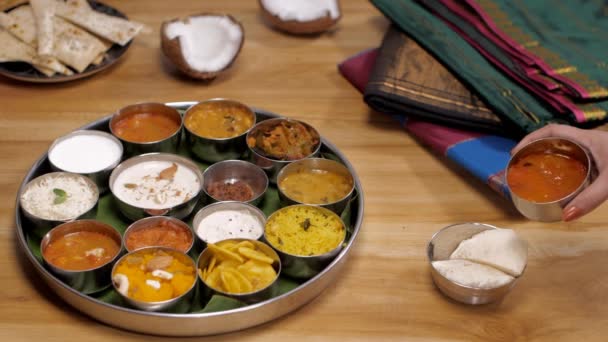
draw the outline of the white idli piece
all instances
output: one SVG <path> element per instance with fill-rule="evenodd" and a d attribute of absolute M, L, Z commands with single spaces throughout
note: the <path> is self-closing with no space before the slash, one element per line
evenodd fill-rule
<path fill-rule="evenodd" d="M 464 286 L 483 289 L 490 289 L 499 287 L 509 283 L 515 278 L 492 267 L 466 260 L 456 259 L 433 261 L 432 266 L 443 276 L 449 280 Z"/>
<path fill-rule="evenodd" d="M 56 3 L 55 0 L 30 0 L 30 4 L 32 8 L 35 19 L 37 39 L 37 50 L 39 55 L 44 56 L 54 56 L 54 40 L 55 36 L 54 29 L 54 20 Z"/>
<path fill-rule="evenodd" d="M 518 237 L 514 231 L 510 229 L 489 229 L 474 235 L 470 238 L 462 241 L 451 255 L 449 259 L 464 259 L 494 267 L 508 274 L 516 277 L 520 275 L 525 267 L 527 262 L 527 243 Z"/>

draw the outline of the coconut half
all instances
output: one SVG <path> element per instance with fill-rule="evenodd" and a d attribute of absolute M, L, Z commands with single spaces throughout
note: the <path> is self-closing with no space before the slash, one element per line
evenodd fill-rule
<path fill-rule="evenodd" d="M 244 42 L 244 30 L 242 25 L 230 15 L 216 14 L 199 14 L 180 19 L 176 19 L 162 23 L 161 29 L 161 44 L 162 50 L 166 57 L 175 64 L 178 69 L 191 77 L 199 79 L 213 79 L 232 65 L 239 53 Z"/>
<path fill-rule="evenodd" d="M 263 17 L 267 21 L 273 26 L 282 31 L 293 34 L 317 34 L 326 31 L 335 25 L 341 17 L 340 5 L 338 0 L 258 0 L 261 8 Z"/>

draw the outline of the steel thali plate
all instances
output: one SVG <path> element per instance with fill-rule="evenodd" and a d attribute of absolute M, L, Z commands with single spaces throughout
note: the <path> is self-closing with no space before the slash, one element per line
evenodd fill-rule
<path fill-rule="evenodd" d="M 351 202 L 350 226 L 351 230 L 349 238 L 339 255 L 320 273 L 314 277 L 305 281 L 289 291 L 271 299 L 251 305 L 223 311 L 200 313 L 182 313 L 148 312 L 112 304 L 74 290 L 49 272 L 34 254 L 28 242 L 26 232 L 29 223 L 24 217 L 21 211 L 18 198 L 16 202 L 15 217 L 17 228 L 18 246 L 33 265 L 38 274 L 54 292 L 73 307 L 95 319 L 115 327 L 147 334 L 170 336 L 203 336 L 236 331 L 255 326 L 275 319 L 297 309 L 315 298 L 338 277 L 351 251 L 362 225 L 364 197 L 360 182 L 353 167 L 342 153 L 326 139 L 322 138 L 323 147 L 330 152 L 350 169 L 355 181 L 356 195 Z M 30 169 L 22 182 L 20 190 L 28 181 L 45 172 L 48 165 L 46 152 Z M 80 128 L 87 129 L 108 130 L 110 115 Z M 183 111 L 196 102 L 174 102 L 167 105 Z M 280 116 L 263 110 L 254 109 L 258 117 L 266 118 Z"/>

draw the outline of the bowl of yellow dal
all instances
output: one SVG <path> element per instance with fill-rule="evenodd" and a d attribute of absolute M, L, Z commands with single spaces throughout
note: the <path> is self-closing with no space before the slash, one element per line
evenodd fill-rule
<path fill-rule="evenodd" d="M 277 182 L 279 193 L 282 205 L 302 204 L 317 205 L 328 209 L 340 214 L 345 208 L 352 197 L 354 190 L 354 179 L 351 173 L 346 166 L 333 160 L 321 158 L 308 158 L 293 162 L 281 169 L 277 176 Z"/>

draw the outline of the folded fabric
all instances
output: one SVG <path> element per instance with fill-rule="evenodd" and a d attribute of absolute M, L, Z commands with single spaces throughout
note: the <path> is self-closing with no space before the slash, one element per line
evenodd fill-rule
<path fill-rule="evenodd" d="M 364 100 L 375 110 L 386 113 L 406 113 L 410 116 L 414 116 L 453 127 L 467 128 L 503 134 L 509 131 L 502 122 L 477 96 L 473 94 L 441 64 L 414 41 L 394 27 L 390 27 L 385 35 L 364 93 Z"/>
<path fill-rule="evenodd" d="M 608 46 L 605 41 L 608 30 L 608 15 L 605 1 L 573 0 L 564 1 L 538 0 L 515 1 L 511 0 L 465 0 L 468 9 L 475 14 L 484 25 L 506 43 L 515 49 L 519 55 L 531 59 L 534 65 L 540 68 L 543 73 L 570 88 L 568 90 L 578 97 L 586 99 L 603 98 L 608 97 L 608 71 L 606 59 L 608 55 Z M 444 3 L 463 3 L 463 1 L 445 0 Z"/>
<path fill-rule="evenodd" d="M 447 157 L 463 167 L 500 194 L 508 197 L 509 193 L 504 178 L 504 171 L 510 156 L 510 150 L 515 146 L 516 141 L 502 136 L 482 133 L 474 131 L 452 128 L 405 116 L 406 110 L 400 115 L 395 115 L 396 119 L 413 135 L 423 143 L 430 146 L 436 152 Z M 370 74 L 378 56 L 378 49 L 370 49 L 349 58 L 338 65 L 338 69 L 347 80 L 362 93 L 368 83 Z"/>
<path fill-rule="evenodd" d="M 486 26 L 481 17 L 462 1 L 446 0 L 419 0 L 419 2 L 440 18 L 489 61 L 523 87 L 541 99 L 557 112 L 571 117 L 578 123 L 592 122 L 605 119 L 608 106 L 608 100 L 596 100 L 592 102 L 580 103 L 580 91 L 574 91 L 575 88 L 584 92 L 583 87 L 573 87 L 571 82 L 561 83 L 569 80 L 553 73 L 546 73 L 546 64 L 543 60 L 520 52 L 519 47 L 505 42 L 502 37 Z M 599 94 L 598 88 L 602 88 L 596 83 L 594 94 Z M 567 68 L 562 66 L 562 71 L 574 70 L 574 68 Z M 526 45 L 534 45 L 534 42 L 527 42 Z"/>
<path fill-rule="evenodd" d="M 412 0 L 372 0 L 373 4 L 377 7 L 398 26 L 432 54 L 445 65 L 469 87 L 473 89 L 486 104 L 507 124 L 517 126 L 526 134 L 552 122 L 579 124 L 573 115 L 560 115 L 558 111 L 552 109 L 547 102 L 540 99 L 498 69 L 457 33 L 418 3 Z"/>

